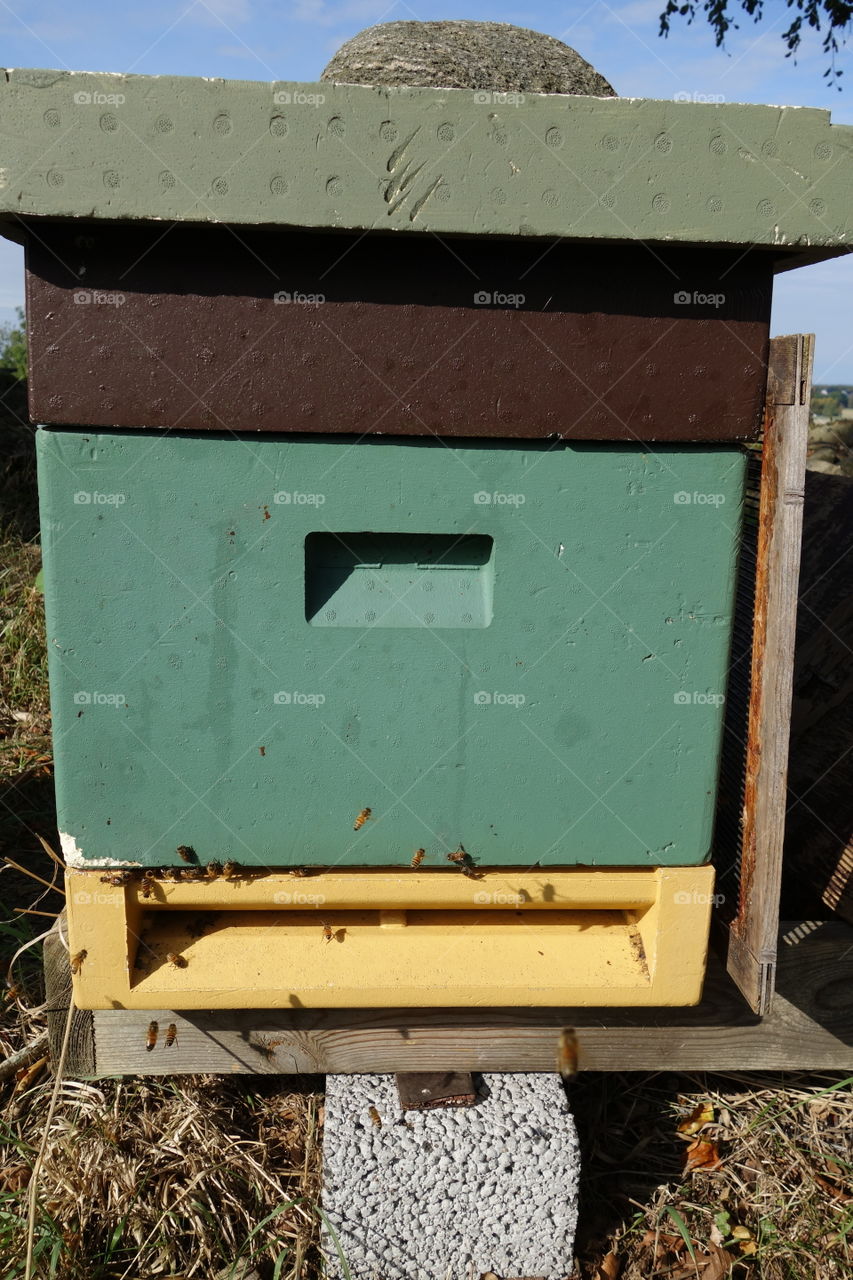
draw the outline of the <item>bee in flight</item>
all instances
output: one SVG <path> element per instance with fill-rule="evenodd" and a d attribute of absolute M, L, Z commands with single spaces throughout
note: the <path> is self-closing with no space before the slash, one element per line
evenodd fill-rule
<path fill-rule="evenodd" d="M 372 811 L 370 807 L 365 807 L 358 815 L 355 820 L 353 829 L 356 831 L 360 830 L 367 820 L 371 819 Z"/>
<path fill-rule="evenodd" d="M 173 1046 L 177 1037 L 177 1029 L 176 1024 L 170 1023 L 167 1029 L 165 1040 L 165 1047 L 169 1047 Z"/>
<path fill-rule="evenodd" d="M 447 854 L 447 860 L 459 865 L 466 865 L 470 863 L 470 858 L 463 845 L 460 844 L 457 850 Z"/>
<path fill-rule="evenodd" d="M 188 863 L 196 861 L 196 855 L 194 850 L 191 846 L 182 845 L 177 848 L 176 852 L 183 861 Z"/>
<path fill-rule="evenodd" d="M 415 852 L 411 860 L 411 866 L 415 868 L 419 867 L 425 856 L 425 849 L 419 847 Z"/>
<path fill-rule="evenodd" d="M 159 1029 L 159 1025 L 157 1021 L 152 1020 L 148 1026 L 146 1040 L 146 1050 L 149 1052 L 155 1048 L 157 1041 Z"/>
<path fill-rule="evenodd" d="M 72 974 L 76 975 L 80 972 L 82 965 L 88 954 L 87 950 L 82 949 L 71 958 L 70 965 Z"/>
<path fill-rule="evenodd" d="M 343 942 L 346 935 L 346 928 L 340 928 L 335 930 L 333 926 L 327 922 L 323 922 L 323 935 L 326 942 L 328 943 L 334 940 L 340 943 Z"/>

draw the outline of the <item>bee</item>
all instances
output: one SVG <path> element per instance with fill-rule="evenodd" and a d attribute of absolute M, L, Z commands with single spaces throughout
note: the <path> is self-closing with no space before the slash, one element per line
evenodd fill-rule
<path fill-rule="evenodd" d="M 178 855 L 183 861 L 188 863 L 196 861 L 197 857 L 194 849 L 191 846 L 179 845 L 176 851 Z"/>
<path fill-rule="evenodd" d="M 167 1029 L 165 1040 L 165 1047 L 168 1048 L 173 1046 L 177 1037 L 177 1029 L 176 1024 L 170 1023 Z"/>
<path fill-rule="evenodd" d="M 174 967 L 182 969 L 187 967 L 188 962 L 185 957 L 177 953 L 171 952 L 167 954 L 166 960 Z"/>
<path fill-rule="evenodd" d="M 186 882 L 194 882 L 205 878 L 204 870 L 200 867 L 187 867 L 181 871 L 181 879 Z"/>
<path fill-rule="evenodd" d="M 304 867 L 296 867 L 289 869 L 288 874 L 293 877 L 304 877 L 308 874 Z"/>
<path fill-rule="evenodd" d="M 71 958 L 70 965 L 72 974 L 76 975 L 79 974 L 82 965 L 88 954 L 87 950 L 82 949 Z"/>
<path fill-rule="evenodd" d="M 368 1109 L 368 1114 L 373 1125 L 377 1128 L 381 1128 L 382 1122 L 380 1114 L 375 1106 L 370 1106 Z"/>
<path fill-rule="evenodd" d="M 152 1020 L 148 1026 L 146 1040 L 146 1050 L 149 1052 L 155 1048 L 157 1041 L 159 1029 L 159 1025 L 157 1021 Z"/>
<path fill-rule="evenodd" d="M 104 874 L 100 878 L 101 883 L 106 883 L 118 887 L 126 885 L 132 879 L 132 872 L 128 871 L 118 871 Z"/>
<path fill-rule="evenodd" d="M 241 869 L 238 863 L 232 860 L 228 860 L 222 867 L 222 874 L 225 879 L 232 879 L 238 877 L 240 874 Z"/>
<path fill-rule="evenodd" d="M 358 815 L 355 820 L 353 829 L 358 832 L 367 820 L 371 819 L 372 811 L 370 807 L 365 807 Z"/>
<path fill-rule="evenodd" d="M 558 1040 L 557 1055 L 557 1069 L 563 1081 L 567 1082 L 578 1073 L 578 1049 L 576 1033 L 573 1028 L 564 1028 L 561 1032 Z"/>
<path fill-rule="evenodd" d="M 155 881 L 152 872 L 146 871 L 143 875 L 141 881 L 141 891 L 143 899 L 147 899 L 151 897 Z"/>
<path fill-rule="evenodd" d="M 166 878 L 174 882 L 180 882 L 182 873 L 180 868 L 176 867 L 169 867 L 164 870 L 165 879 Z"/>
<path fill-rule="evenodd" d="M 223 869 L 221 863 L 215 860 L 208 863 L 205 869 L 207 878 L 213 879 L 222 874 Z"/>
<path fill-rule="evenodd" d="M 331 924 L 323 922 L 323 935 L 326 942 L 328 943 L 334 940 L 340 943 L 344 941 L 346 934 L 346 928 L 340 928 L 335 930 Z"/>
<path fill-rule="evenodd" d="M 467 864 L 470 860 L 469 856 L 463 845 L 460 844 L 457 850 L 453 852 L 448 852 L 447 857 L 448 861 L 458 865 Z"/>
<path fill-rule="evenodd" d="M 411 860 L 411 866 L 415 868 L 419 867 L 425 856 L 425 849 L 419 847 L 415 852 Z"/>

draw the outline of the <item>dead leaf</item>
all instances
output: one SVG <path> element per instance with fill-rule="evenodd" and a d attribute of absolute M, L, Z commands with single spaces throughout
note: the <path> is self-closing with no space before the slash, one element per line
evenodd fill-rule
<path fill-rule="evenodd" d="M 814 1180 L 824 1191 L 835 1199 L 844 1204 L 853 1203 L 853 1197 L 843 1189 L 838 1187 L 819 1174 L 813 1173 Z"/>
<path fill-rule="evenodd" d="M 621 1272 L 623 1264 L 623 1260 L 615 1252 L 611 1251 L 605 1256 L 597 1266 L 595 1280 L 617 1280 Z"/>
<path fill-rule="evenodd" d="M 708 1172 L 716 1170 L 722 1167 L 722 1162 L 717 1144 L 712 1141 L 696 1138 L 690 1144 L 684 1153 L 683 1172 L 687 1173 L 698 1170 Z"/>
<path fill-rule="evenodd" d="M 31 1171 L 30 1167 L 23 1163 L 8 1165 L 8 1166 L 0 1171 L 0 1184 L 6 1191 L 13 1192 L 19 1191 L 26 1187 L 30 1181 Z"/>
<path fill-rule="evenodd" d="M 712 1103 L 708 1100 L 703 1100 L 698 1103 L 689 1117 L 678 1125 L 678 1133 L 685 1136 L 693 1136 L 707 1124 L 714 1122 L 714 1112 Z"/>
<path fill-rule="evenodd" d="M 668 1254 L 678 1255 L 686 1251 L 686 1243 L 682 1236 L 648 1228 L 641 1241 L 641 1245 L 654 1248 L 654 1261 L 658 1262 Z"/>
<path fill-rule="evenodd" d="M 711 1242 L 707 1247 L 709 1255 L 707 1259 L 699 1259 L 702 1265 L 701 1280 L 725 1280 L 730 1275 L 731 1267 L 738 1260 L 735 1255 Z"/>
<path fill-rule="evenodd" d="M 29 1066 L 20 1070 L 16 1075 L 13 1096 L 17 1096 L 29 1089 L 48 1064 L 49 1056 L 45 1055 Z"/>

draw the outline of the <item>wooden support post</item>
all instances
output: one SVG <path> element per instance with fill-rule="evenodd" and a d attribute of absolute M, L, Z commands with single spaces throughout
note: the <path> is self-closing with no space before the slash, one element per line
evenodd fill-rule
<path fill-rule="evenodd" d="M 813 349 L 812 335 L 791 335 L 771 341 L 764 433 L 756 567 L 746 769 L 743 804 L 738 907 L 728 929 L 727 968 L 754 1012 L 767 1013 L 773 995 L 781 882 L 796 619 Z"/>

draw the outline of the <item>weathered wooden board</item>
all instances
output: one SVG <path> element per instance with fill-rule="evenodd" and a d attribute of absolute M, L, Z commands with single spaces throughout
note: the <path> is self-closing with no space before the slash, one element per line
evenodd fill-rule
<path fill-rule="evenodd" d="M 844 924 L 799 922 L 781 927 L 777 991 L 770 1014 L 761 1019 L 751 1012 L 718 959 L 710 967 L 703 1001 L 697 1008 L 639 1013 L 609 1009 L 370 1011 L 223 1012 L 195 1013 L 106 1011 L 94 1013 L 95 1059 L 98 1074 L 381 1072 L 456 1070 L 549 1071 L 555 1069 L 559 1031 L 566 1025 L 576 1026 L 581 1070 L 734 1070 L 853 1069 L 853 929 Z M 158 1022 L 157 1043 L 147 1050 L 148 1027 L 151 1020 Z M 177 1031 L 173 1044 L 165 1044 L 170 1023 Z"/>
<path fill-rule="evenodd" d="M 769 1008 L 774 982 L 786 807 L 786 784 L 791 712 L 791 699 L 813 348 L 811 335 L 792 335 L 771 340 L 764 433 L 756 556 L 750 684 L 737 910 L 728 927 L 727 968 L 754 1011 L 762 1013 Z"/>

